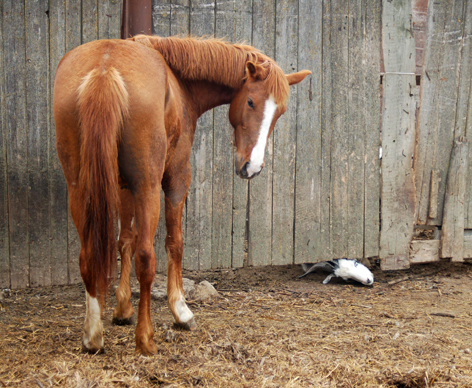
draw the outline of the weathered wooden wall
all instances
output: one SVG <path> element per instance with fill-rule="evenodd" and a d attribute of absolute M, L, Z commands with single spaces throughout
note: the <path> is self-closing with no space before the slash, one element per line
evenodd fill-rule
<path fill-rule="evenodd" d="M 66 52 L 83 43 L 102 38 L 119 38 L 121 22 L 121 0 L 79 0 L 75 1 L 57 0 L 1 0 L 0 5 L 0 93 L 1 97 L 0 112 L 1 139 L 0 148 L 0 287 L 18 288 L 31 286 L 74 283 L 80 280 L 78 261 L 79 248 L 76 231 L 68 215 L 66 186 L 55 150 L 54 123 L 52 117 L 52 89 L 55 71 L 59 61 Z"/>
<path fill-rule="evenodd" d="M 472 193 L 470 189 L 470 181 L 472 177 L 472 160 L 468 140 L 472 135 L 472 2 L 465 0 L 448 0 L 439 2 L 429 1 L 421 82 L 420 106 L 416 129 L 417 142 L 414 162 L 415 180 L 417 194 L 415 220 L 417 225 L 429 225 L 435 229 L 434 239 L 426 242 L 416 242 L 416 251 L 421 246 L 424 250 L 416 262 L 432 261 L 440 258 L 450 258 L 454 261 L 462 261 L 466 258 L 472 258 L 472 241 L 471 237 L 472 221 Z"/>
<path fill-rule="evenodd" d="M 472 135 L 472 3 L 465 0 L 437 2 L 422 0 L 272 0 L 262 1 L 240 0 L 153 0 L 153 32 L 159 35 L 207 35 L 248 42 L 274 58 L 287 73 L 303 69 L 312 70 L 312 75 L 291 90 L 288 108 L 267 144 L 266 166 L 260 176 L 248 182 L 234 175 L 232 129 L 227 119 L 228 107 L 220 107 L 200 117 L 192 155 L 192 182 L 184 214 L 184 267 L 195 269 L 312 262 L 339 257 L 380 257 L 383 269 L 407 268 L 411 262 L 424 262 L 452 256 L 456 261 L 472 255 L 472 194 L 461 176 L 472 177 L 472 159 L 467 141 Z M 79 282 L 77 234 L 67 210 L 67 191 L 56 153 L 51 107 L 54 72 L 61 57 L 72 48 L 95 39 L 120 37 L 121 0 L 4 0 L 0 2 L 0 251 L 0 287 L 21 287 Z M 159 271 L 165 270 L 164 223 L 161 217 L 155 240 Z M 433 241 L 411 241 L 417 224 L 436 229 Z M 462 146 L 452 153 L 455 140 Z M 447 221 L 441 240 L 440 226 Z M 379 161 L 379 148 L 382 144 L 383 157 Z"/>

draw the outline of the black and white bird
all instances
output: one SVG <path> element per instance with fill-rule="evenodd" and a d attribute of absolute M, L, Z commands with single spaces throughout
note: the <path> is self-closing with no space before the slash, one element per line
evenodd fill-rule
<path fill-rule="evenodd" d="M 298 278 L 302 278 L 309 274 L 318 270 L 322 270 L 331 273 L 323 282 L 323 284 L 327 284 L 333 277 L 340 277 L 347 281 L 348 280 L 354 280 L 365 285 L 372 285 L 374 281 L 374 277 L 371 271 L 367 267 L 355 260 L 341 258 L 343 259 L 334 259 L 330 261 L 320 262 L 313 265 L 308 263 L 302 264 L 302 268 L 306 272 Z"/>

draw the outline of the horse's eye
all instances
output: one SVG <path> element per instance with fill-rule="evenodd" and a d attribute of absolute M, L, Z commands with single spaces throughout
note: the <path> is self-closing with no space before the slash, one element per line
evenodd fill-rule
<path fill-rule="evenodd" d="M 253 99 L 248 98 L 248 101 L 247 101 L 250 108 L 254 109 L 254 104 L 252 100 Z"/>

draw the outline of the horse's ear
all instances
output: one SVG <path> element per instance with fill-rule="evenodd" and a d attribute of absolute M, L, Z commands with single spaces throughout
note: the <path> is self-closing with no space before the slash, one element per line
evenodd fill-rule
<path fill-rule="evenodd" d="M 286 75 L 289 85 L 292 85 L 297 84 L 304 80 L 306 76 L 308 76 L 312 72 L 308 70 L 301 70 L 303 71 L 299 71 L 299 72 Z"/>
<path fill-rule="evenodd" d="M 264 80 L 267 76 L 267 72 L 265 68 L 257 64 L 250 61 L 249 60 L 246 64 L 246 70 L 251 78 L 258 80 Z"/>

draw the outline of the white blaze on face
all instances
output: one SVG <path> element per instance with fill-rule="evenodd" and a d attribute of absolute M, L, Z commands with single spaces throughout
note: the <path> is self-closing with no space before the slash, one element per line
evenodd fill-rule
<path fill-rule="evenodd" d="M 103 326 L 101 318 L 100 309 L 99 304 L 97 298 L 91 297 L 86 291 L 86 315 L 84 327 L 84 336 L 83 340 L 84 344 L 87 349 L 99 349 L 103 348 Z"/>
<path fill-rule="evenodd" d="M 277 108 L 277 105 L 273 99 L 271 98 L 266 100 L 263 117 L 260 130 L 258 139 L 254 148 L 251 153 L 250 162 L 247 171 L 249 178 L 260 171 L 264 162 L 265 150 L 268 136 L 270 128 L 275 112 Z"/>

